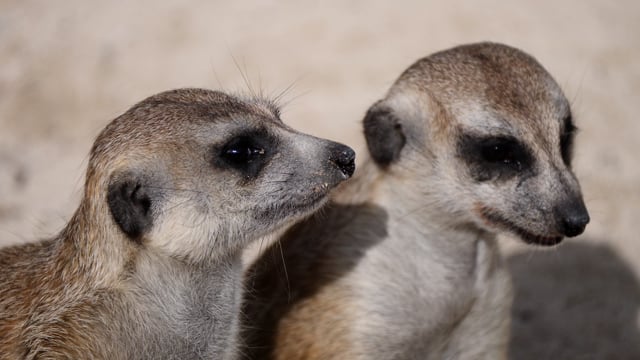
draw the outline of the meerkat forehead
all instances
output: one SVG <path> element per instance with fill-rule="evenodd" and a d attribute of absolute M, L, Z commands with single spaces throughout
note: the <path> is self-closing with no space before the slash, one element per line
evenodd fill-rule
<path fill-rule="evenodd" d="M 242 94 L 232 95 L 223 92 L 204 89 L 189 88 L 166 91 L 152 96 L 137 104 L 134 108 L 147 105 L 172 104 L 180 104 L 188 106 L 208 106 L 213 115 L 218 116 L 223 116 L 230 113 L 255 113 L 271 117 L 279 118 L 280 112 L 279 108 L 275 102 L 266 98 L 255 96 L 247 96 Z"/>
<path fill-rule="evenodd" d="M 126 153 L 147 153 L 152 149 L 161 148 L 164 144 L 191 138 L 195 140 L 213 135 L 211 131 L 207 131 L 207 125 L 215 125 L 215 133 L 223 136 L 235 126 L 241 126 L 245 129 L 252 126 L 258 128 L 268 123 L 270 127 L 286 127 L 280 119 L 278 106 L 270 100 L 256 97 L 233 96 L 222 92 L 203 89 L 178 89 L 164 92 L 150 97 L 140 102 L 106 126 L 96 139 L 91 154 L 95 163 L 112 160 L 117 156 Z"/>
<path fill-rule="evenodd" d="M 571 117 L 569 104 L 562 91 L 551 75 L 531 56 L 517 49 L 501 44 L 481 43 L 458 47 L 434 54 L 419 61 L 407 70 L 397 82 L 403 87 L 407 85 L 427 91 L 433 99 L 441 105 L 456 119 L 455 126 L 481 134 L 497 134 L 541 138 L 557 134 L 565 125 L 566 120 Z"/>

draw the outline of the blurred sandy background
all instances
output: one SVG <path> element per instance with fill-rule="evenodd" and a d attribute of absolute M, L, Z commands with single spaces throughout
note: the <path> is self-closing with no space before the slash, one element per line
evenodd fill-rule
<path fill-rule="evenodd" d="M 304 131 L 345 142 L 363 151 L 359 123 L 368 105 L 380 98 L 399 73 L 419 57 L 457 44 L 485 40 L 504 42 L 523 49 L 537 57 L 558 80 L 572 102 L 580 131 L 576 152 L 575 169 L 580 179 L 593 220 L 584 235 L 553 251 L 530 250 L 506 240 L 516 291 L 511 359 L 640 359 L 640 334 L 638 318 L 640 303 L 640 242 L 637 227 L 640 217 L 640 123 L 637 119 L 640 99 L 640 1 L 478 1 L 474 2 L 438 1 L 406 2 L 392 1 L 265 1 L 249 3 L 226 1 L 56 1 L 0 0 L 0 244 L 17 243 L 55 234 L 68 218 L 78 202 L 89 147 L 100 129 L 110 120 L 146 96 L 167 89 L 187 86 L 247 90 L 240 68 L 254 87 L 274 96 L 294 84 L 285 96 L 284 121 Z"/>

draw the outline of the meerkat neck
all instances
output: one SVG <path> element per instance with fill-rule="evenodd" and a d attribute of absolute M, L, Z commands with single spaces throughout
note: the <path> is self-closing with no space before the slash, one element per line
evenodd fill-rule
<path fill-rule="evenodd" d="M 432 241 L 443 241 L 460 243 L 462 247 L 474 243 L 478 239 L 495 239 L 494 235 L 488 233 L 471 224 L 460 223 L 459 219 L 446 212 L 447 203 L 443 203 L 441 195 L 430 191 L 429 179 L 416 179 L 399 171 L 392 169 L 381 168 L 370 159 L 366 159 L 353 180 L 346 184 L 345 188 L 341 189 L 340 200 L 348 198 L 343 193 L 351 194 L 350 202 L 369 202 L 377 204 L 388 210 L 390 221 L 397 225 L 399 229 L 406 228 L 408 233 L 416 234 L 421 238 L 428 238 Z"/>
<path fill-rule="evenodd" d="M 70 221 L 59 236 L 61 244 L 58 260 L 64 272 L 71 273 L 75 276 L 91 279 L 92 283 L 99 287 L 106 286 L 116 281 L 131 258 L 135 247 L 129 240 L 109 227 L 96 225 L 104 223 L 109 220 L 104 218 L 109 214 L 105 206 L 90 206 L 87 201 L 83 200 Z"/>

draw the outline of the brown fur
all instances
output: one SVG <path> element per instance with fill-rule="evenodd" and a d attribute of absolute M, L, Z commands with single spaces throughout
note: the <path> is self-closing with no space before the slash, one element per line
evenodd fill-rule
<path fill-rule="evenodd" d="M 281 123 L 276 106 L 262 99 L 243 99 L 218 92 L 199 89 L 181 89 L 158 94 L 143 101 L 109 124 L 97 138 L 92 149 L 81 204 L 66 226 L 54 239 L 0 249 L 0 358 L 5 359 L 142 359 L 233 358 L 235 350 L 235 333 L 240 296 L 241 250 L 250 242 L 273 231 L 319 207 L 330 189 L 349 176 L 353 161 L 352 151 L 344 146 L 296 132 Z M 219 158 L 225 153 L 217 149 L 238 137 L 237 133 L 248 130 L 278 138 L 257 153 L 273 152 L 272 157 L 257 175 L 242 174 Z M 122 180 L 137 181 L 136 194 L 146 194 L 148 221 L 129 232 L 119 221 L 108 194 Z"/>
<path fill-rule="evenodd" d="M 499 253 L 496 235 L 505 231 L 540 245 L 552 245 L 563 237 L 579 235 L 588 221 L 578 182 L 570 169 L 570 157 L 561 156 L 562 138 L 572 139 L 569 104 L 550 74 L 532 57 L 510 46 L 482 42 L 446 50 L 417 61 L 398 78 L 385 97 L 370 108 L 363 123 L 370 155 L 353 179 L 341 188 L 327 209 L 291 229 L 254 264 L 246 281 L 248 289 L 243 308 L 248 319 L 242 333 L 248 359 L 348 359 L 352 360 L 425 359 L 506 359 L 509 336 L 511 293 L 510 279 Z M 506 137 L 527 150 L 531 164 L 522 156 L 493 160 L 474 146 Z M 566 212 L 576 219 L 574 229 L 563 228 Z M 279 269 L 286 267 L 288 278 Z"/>

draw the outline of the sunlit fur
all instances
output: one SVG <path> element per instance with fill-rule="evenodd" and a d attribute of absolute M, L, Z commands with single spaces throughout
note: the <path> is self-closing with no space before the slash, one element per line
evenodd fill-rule
<path fill-rule="evenodd" d="M 505 359 L 510 327 L 511 283 L 499 253 L 495 235 L 503 232 L 522 237 L 526 241 L 548 244 L 563 233 L 554 209 L 571 203 L 579 221 L 572 235 L 583 230 L 588 219 L 577 180 L 562 155 L 560 143 L 570 106 L 556 83 L 535 59 L 519 50 L 499 44 L 483 43 L 453 48 L 419 60 L 401 75 L 384 98 L 369 109 L 363 123 L 370 155 L 351 182 L 344 185 L 324 212 L 294 227 L 253 265 L 246 280 L 248 289 L 243 308 L 247 320 L 242 339 L 250 359 L 470 359 Z M 523 143 L 531 153 L 533 165 L 525 171 L 512 170 L 526 164 L 509 163 L 478 176 L 473 171 L 485 171 L 472 161 L 475 155 L 459 144 L 466 136 L 509 135 Z"/>
<path fill-rule="evenodd" d="M 296 132 L 281 122 L 273 104 L 263 99 L 239 98 L 219 92 L 199 89 L 181 89 L 162 93 L 144 100 L 110 123 L 97 138 L 91 151 L 83 197 L 77 210 L 65 228 L 52 240 L 0 249 L 0 358 L 33 359 L 229 359 L 235 357 L 241 287 L 241 251 L 249 243 L 303 217 L 321 206 L 329 190 L 349 176 L 330 161 L 333 152 L 345 146 Z M 225 144 L 241 133 L 254 130 L 269 137 L 269 159 L 255 158 L 264 162 L 259 173 L 248 176 L 217 161 Z M 135 192 L 127 199 L 123 184 L 133 184 Z"/>

